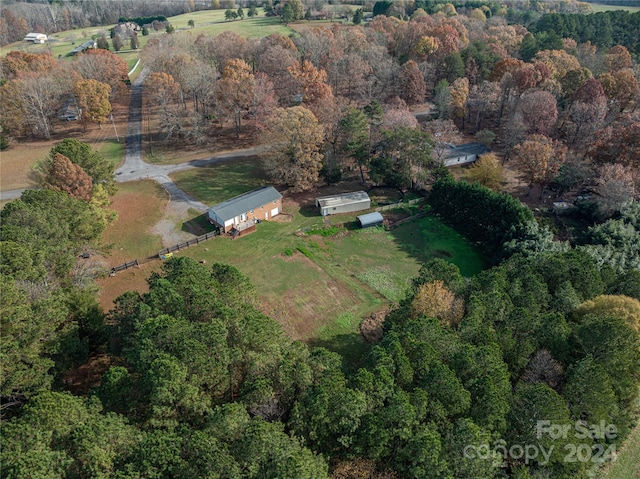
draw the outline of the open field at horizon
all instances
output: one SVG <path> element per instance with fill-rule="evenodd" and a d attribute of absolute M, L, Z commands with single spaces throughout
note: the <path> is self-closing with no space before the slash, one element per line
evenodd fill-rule
<path fill-rule="evenodd" d="M 628 11 L 632 13 L 639 12 L 640 10 L 640 5 L 636 6 L 629 6 L 615 5 L 595 3 L 589 3 L 595 13 L 600 12 L 618 10 L 623 10 Z"/>

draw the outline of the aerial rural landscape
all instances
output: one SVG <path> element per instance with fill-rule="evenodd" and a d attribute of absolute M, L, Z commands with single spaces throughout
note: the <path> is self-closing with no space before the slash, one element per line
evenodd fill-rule
<path fill-rule="evenodd" d="M 82 0 L 6 0 L 0 6 L 0 476 L 8 478 L 559 479 L 640 479 L 640 0 L 421 0 L 344 2 L 321 0 Z"/>

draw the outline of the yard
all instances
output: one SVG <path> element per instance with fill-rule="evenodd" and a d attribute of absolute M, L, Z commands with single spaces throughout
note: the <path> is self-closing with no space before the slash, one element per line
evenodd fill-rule
<path fill-rule="evenodd" d="M 483 259 L 470 243 L 434 218 L 426 216 L 388 231 L 380 227 L 362 230 L 356 227 L 355 217 L 360 213 L 330 216 L 330 225 L 325 224 L 311 202 L 316 193 L 286 196 L 283 213 L 276 221 L 260 223 L 256 232 L 236 240 L 219 237 L 177 253 L 207 264 L 219 262 L 232 264 L 249 277 L 255 286 L 262 310 L 280 323 L 293 338 L 339 351 L 356 364 L 366 345 L 358 331 L 361 320 L 373 312 L 385 309 L 402 298 L 423 261 L 435 256 L 444 258 L 458 265 L 465 275 L 471 275 L 483 269 Z M 159 250 L 159 237 L 144 245 L 142 240 L 153 221 L 158 221 L 157 211 L 166 199 L 154 189 L 142 192 L 132 183 L 118 193 L 114 205 L 120 212 L 120 221 L 106 233 L 114 245 L 112 257 L 108 259 L 109 267 L 134 259 L 143 259 Z M 214 204 L 264 184 L 267 180 L 260 159 L 253 157 L 186 171 L 172 176 L 179 187 L 206 204 Z M 102 290 L 101 303 L 108 310 L 115 296 L 127 290 L 119 285 L 122 277 L 128 289 L 145 290 L 146 277 L 160 266 L 160 260 L 153 260 L 101 281 Z M 205 215 L 185 220 L 207 227 Z M 325 188 L 316 195 L 333 194 L 331 188 Z M 139 218 L 145 228 L 132 227 Z M 389 215 L 406 216 L 402 211 L 392 211 Z M 133 204 L 140 205 L 134 212 L 129 206 Z"/>

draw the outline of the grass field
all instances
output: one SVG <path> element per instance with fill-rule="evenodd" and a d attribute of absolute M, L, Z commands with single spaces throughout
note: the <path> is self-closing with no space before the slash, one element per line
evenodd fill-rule
<path fill-rule="evenodd" d="M 623 10 L 628 11 L 633 13 L 640 11 L 640 6 L 625 6 L 613 5 L 594 3 L 589 3 L 595 13 L 599 12 L 617 10 Z"/>
<path fill-rule="evenodd" d="M 222 163 L 209 167 L 195 169 L 182 172 L 173 176 L 174 180 L 194 197 L 206 199 L 208 205 L 221 202 L 250 190 L 267 184 L 266 174 L 263 167 L 263 163 L 257 157 L 237 160 Z"/>
<path fill-rule="evenodd" d="M 627 438 L 619 449 L 617 460 L 604 469 L 598 477 L 598 479 L 640 479 L 640 425 L 639 423 Z"/>
<path fill-rule="evenodd" d="M 310 194 L 303 202 L 300 197 L 285 198 L 284 213 L 275 221 L 259 223 L 255 233 L 233 240 L 227 237 L 219 237 L 176 253 L 209 264 L 220 262 L 232 264 L 249 277 L 257 289 L 261 309 L 280 323 L 291 336 L 317 346 L 324 346 L 345 355 L 349 363 L 356 364 L 367 347 L 359 332 L 359 325 L 363 317 L 401 300 L 423 261 L 435 255 L 454 262 L 467 274 L 474 274 L 483 268 L 482 257 L 469 242 L 433 218 L 426 216 L 388 231 L 380 227 L 361 230 L 355 226 L 356 213 L 332 216 L 329 229 L 309 202 Z M 166 200 L 162 193 L 144 183 L 145 191 L 132 184 L 125 184 L 115 197 L 114 207 L 122 212 L 120 221 L 108 230 L 107 242 L 114 243 L 113 254 L 108 260 L 110 266 L 137 258 L 146 258 L 160 249 L 160 239 L 148 233 L 149 227 L 159 220 L 159 211 Z M 259 161 L 248 158 L 180 173 L 172 177 L 178 186 L 197 199 L 208 204 L 220 202 L 265 183 L 265 174 Z M 117 279 L 105 278 L 101 283 L 103 290 L 103 307 L 110 309 L 112 299 L 126 290 L 145 291 L 148 274 L 160 267 L 160 260 L 153 260 L 137 268 L 118 273 Z M 203 215 L 188 220 L 207 224 Z"/>
<path fill-rule="evenodd" d="M 200 261 L 229 263 L 237 267 L 252 280 L 259 294 L 264 311 L 280 322 L 293 337 L 338 351 L 353 359 L 360 354 L 364 345 L 357 329 L 363 317 L 402 299 L 421 263 L 434 256 L 442 257 L 458 265 L 466 276 L 475 274 L 485 266 L 482 257 L 469 242 L 434 218 L 427 216 L 402 225 L 390 231 L 380 227 L 363 230 L 356 228 L 355 218 L 358 213 L 332 216 L 330 230 L 309 202 L 302 203 L 286 199 L 285 214 L 279 221 L 259 223 L 256 232 L 233 241 L 224 236 L 179 253 Z M 206 204 L 214 204 L 261 185 L 266 182 L 260 161 L 246 159 L 180 173 L 172 177 L 179 187 Z"/>

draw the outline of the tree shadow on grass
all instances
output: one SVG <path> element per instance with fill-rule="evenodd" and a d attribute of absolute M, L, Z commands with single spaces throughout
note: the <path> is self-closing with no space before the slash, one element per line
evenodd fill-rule
<path fill-rule="evenodd" d="M 321 347 L 339 354 L 344 358 L 343 365 L 345 371 L 354 372 L 365 365 L 366 359 L 371 346 L 359 333 L 338 334 L 327 339 L 312 338 L 306 342 L 311 348 Z"/>
<path fill-rule="evenodd" d="M 413 220 L 388 230 L 400 248 L 421 263 L 427 262 L 430 258 L 441 258 L 458 266 L 465 277 L 473 276 L 489 265 L 489 261 L 479 248 L 454 230 L 446 226 L 435 217 L 428 216 Z"/>
<path fill-rule="evenodd" d="M 205 213 L 190 219 L 192 220 L 187 221 L 182 224 L 182 231 L 193 234 L 197 236 L 203 235 L 216 229 L 213 225 L 209 223 L 207 213 Z"/>
<path fill-rule="evenodd" d="M 318 219 L 322 219 L 323 218 L 320 214 L 318 208 L 313 205 L 305 205 L 300 207 L 299 211 L 298 211 L 301 216 L 306 217 L 318 217 Z"/>

